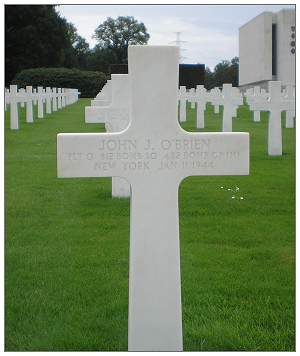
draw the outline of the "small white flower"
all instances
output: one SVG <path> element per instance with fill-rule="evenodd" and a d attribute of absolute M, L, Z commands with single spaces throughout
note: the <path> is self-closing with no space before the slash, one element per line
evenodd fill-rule
<path fill-rule="evenodd" d="M 245 198 L 241 197 L 239 198 L 242 200 Z"/>
<path fill-rule="evenodd" d="M 229 188 L 226 190 L 231 191 L 231 189 Z"/>
<path fill-rule="evenodd" d="M 222 189 L 225 187 L 221 186 L 221 190 Z"/>
<path fill-rule="evenodd" d="M 235 199 L 235 196 L 232 196 L 232 199 Z"/>

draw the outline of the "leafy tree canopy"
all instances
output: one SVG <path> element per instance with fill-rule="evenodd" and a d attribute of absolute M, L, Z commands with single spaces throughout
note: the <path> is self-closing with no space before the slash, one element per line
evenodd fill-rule
<path fill-rule="evenodd" d="M 116 55 L 117 59 L 119 63 L 123 63 L 127 62 L 127 49 L 129 45 L 146 44 L 150 37 L 143 22 L 139 23 L 134 17 L 130 16 L 125 17 L 121 16 L 116 19 L 110 17 L 96 28 L 95 33 L 93 37 L 97 40 L 99 48 L 112 50 Z"/>
<path fill-rule="evenodd" d="M 9 83 L 16 73 L 23 69 L 30 68 L 52 66 L 71 66 L 75 64 L 75 61 L 72 44 L 69 34 L 67 21 L 59 16 L 53 5 L 5 5 L 5 49 L 6 71 L 6 83 Z"/>
<path fill-rule="evenodd" d="M 238 86 L 239 59 L 238 57 L 234 57 L 231 61 L 225 60 L 222 61 L 216 65 L 213 72 L 206 66 L 205 73 L 205 86 L 208 90 L 214 87 L 221 87 L 225 83 L 230 83 L 234 86 Z"/>

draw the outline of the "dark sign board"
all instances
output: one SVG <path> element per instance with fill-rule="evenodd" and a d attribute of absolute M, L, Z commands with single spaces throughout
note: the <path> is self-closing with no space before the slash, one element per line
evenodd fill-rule
<path fill-rule="evenodd" d="M 197 85 L 204 84 L 205 68 L 205 64 L 179 64 L 179 86 L 186 86 L 188 90 L 193 87 L 195 89 Z M 128 74 L 128 64 L 111 64 L 109 70 L 110 68 L 110 74 Z"/>
<path fill-rule="evenodd" d="M 204 85 L 205 68 L 205 64 L 180 64 L 179 67 L 179 86 L 186 86 L 187 89 L 194 88 L 198 85 Z"/>

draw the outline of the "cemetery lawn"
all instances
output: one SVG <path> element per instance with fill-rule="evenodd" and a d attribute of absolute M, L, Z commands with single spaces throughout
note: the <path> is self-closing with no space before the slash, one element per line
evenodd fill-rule
<path fill-rule="evenodd" d="M 33 124 L 25 124 L 25 109 L 21 110 L 20 131 L 9 130 L 9 113 L 6 113 L 5 134 L 5 351 L 50 351 L 127 350 L 129 223 L 129 199 L 111 199 L 111 182 L 110 178 L 94 179 L 57 179 L 56 174 L 56 134 L 62 132 L 93 132 L 104 131 L 104 124 L 84 124 L 84 106 L 89 104 L 89 99 L 81 99 L 76 103 L 42 119 L 35 119 Z M 290 351 L 295 350 L 295 130 L 283 128 L 283 157 L 271 157 L 267 155 L 267 113 L 262 114 L 262 123 L 254 123 L 246 105 L 238 109 L 238 118 L 233 120 L 233 131 L 250 131 L 250 176 L 214 177 L 189 177 L 180 186 L 179 199 L 184 351 L 195 351 Z M 206 113 L 204 131 L 221 131 L 220 114 L 213 114 L 210 105 Z M 182 125 L 188 131 L 195 130 L 195 110 L 188 109 L 188 121 Z"/>

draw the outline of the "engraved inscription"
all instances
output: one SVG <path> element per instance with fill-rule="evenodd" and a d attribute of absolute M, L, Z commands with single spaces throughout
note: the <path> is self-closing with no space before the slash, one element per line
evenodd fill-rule
<path fill-rule="evenodd" d="M 138 139 L 124 139 L 111 137 L 98 140 L 95 152 L 70 152 L 66 154 L 69 161 L 88 161 L 92 162 L 94 171 L 109 171 L 110 169 L 119 168 L 125 172 L 138 172 L 154 170 L 161 171 L 167 171 L 193 169 L 211 169 L 227 161 L 240 160 L 240 152 L 233 150 L 219 150 L 215 148 L 220 146 L 215 144 L 214 139 L 208 138 L 200 138 L 182 139 L 176 138 L 172 139 L 168 138 L 158 139 L 149 138 L 137 140 Z M 223 146 L 228 147 L 228 145 L 221 144 Z"/>

